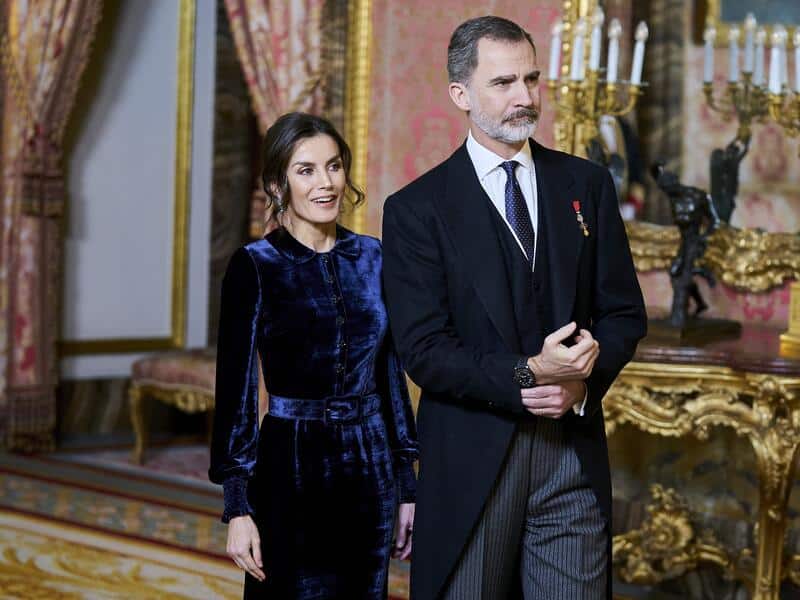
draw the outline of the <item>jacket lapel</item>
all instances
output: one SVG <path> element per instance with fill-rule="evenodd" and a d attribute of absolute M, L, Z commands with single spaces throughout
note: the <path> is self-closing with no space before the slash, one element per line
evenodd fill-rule
<path fill-rule="evenodd" d="M 457 248 L 463 259 L 462 266 L 469 273 L 477 293 L 490 319 L 508 348 L 513 351 L 519 351 L 519 338 L 517 333 L 510 288 L 500 242 L 491 221 L 493 207 L 477 176 L 464 143 L 449 159 L 447 165 L 447 186 L 439 207 L 441 217 L 450 230 Z"/>
<path fill-rule="evenodd" d="M 537 193 L 541 217 L 538 227 L 547 227 L 546 240 L 550 270 L 554 327 L 559 328 L 570 321 L 573 311 L 577 281 L 578 260 L 584 240 L 581 230 L 578 225 L 575 211 L 572 204 L 573 200 L 584 200 L 577 197 L 573 191 L 574 177 L 568 169 L 562 168 L 564 162 L 557 153 L 531 140 L 531 147 L 536 173 Z"/>

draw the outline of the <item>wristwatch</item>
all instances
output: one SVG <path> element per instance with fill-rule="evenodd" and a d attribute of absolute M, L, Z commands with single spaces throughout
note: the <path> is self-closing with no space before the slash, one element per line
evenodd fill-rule
<path fill-rule="evenodd" d="M 535 375 L 528 365 L 526 358 L 521 358 L 515 366 L 514 369 L 514 382 L 519 385 L 520 388 L 530 388 L 536 386 L 536 379 Z"/>

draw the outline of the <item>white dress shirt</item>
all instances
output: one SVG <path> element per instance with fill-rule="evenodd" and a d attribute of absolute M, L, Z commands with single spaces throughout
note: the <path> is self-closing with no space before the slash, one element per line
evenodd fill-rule
<path fill-rule="evenodd" d="M 514 237 L 523 253 L 527 255 L 516 233 L 507 218 L 505 204 L 505 188 L 507 180 L 506 172 L 501 165 L 507 160 L 488 149 L 475 140 L 470 130 L 466 144 L 467 151 L 482 187 Z M 514 172 L 526 203 L 534 231 L 534 257 L 528 257 L 533 268 L 535 261 L 536 248 L 538 245 L 538 192 L 537 188 L 535 166 L 531 152 L 530 144 L 526 143 L 518 153 L 511 159 L 518 163 Z M 578 415 L 583 416 L 589 389 L 581 403 L 573 405 L 573 411 Z"/>
<path fill-rule="evenodd" d="M 470 130 L 466 144 L 467 150 L 479 180 L 492 203 L 505 222 L 524 254 L 525 250 L 519 240 L 516 233 L 506 217 L 505 196 L 505 189 L 507 178 L 505 170 L 501 166 L 506 160 L 483 146 L 475 140 Z M 526 143 L 520 151 L 511 160 L 518 162 L 515 174 L 527 206 L 532 223 L 534 234 L 534 257 L 528 257 L 532 266 L 535 261 L 535 254 L 538 237 L 537 189 L 534 163 L 531 152 L 530 144 Z"/>

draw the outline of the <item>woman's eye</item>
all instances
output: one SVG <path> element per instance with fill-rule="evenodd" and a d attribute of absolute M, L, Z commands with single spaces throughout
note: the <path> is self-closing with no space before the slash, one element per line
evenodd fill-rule
<path fill-rule="evenodd" d="M 309 168 L 305 168 L 303 169 L 302 169 L 298 172 L 302 175 L 309 175 L 311 174 L 313 170 Z"/>
<path fill-rule="evenodd" d="M 341 164 L 339 163 L 333 163 L 332 165 L 331 163 L 330 169 L 333 171 L 339 171 L 341 168 Z"/>

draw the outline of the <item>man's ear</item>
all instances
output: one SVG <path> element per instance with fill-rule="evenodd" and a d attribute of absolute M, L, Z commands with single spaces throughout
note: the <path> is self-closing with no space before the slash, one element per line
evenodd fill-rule
<path fill-rule="evenodd" d="M 449 85 L 449 94 L 452 100 L 460 110 L 467 112 L 471 110 L 468 92 L 464 84 L 457 82 L 451 82 Z"/>

